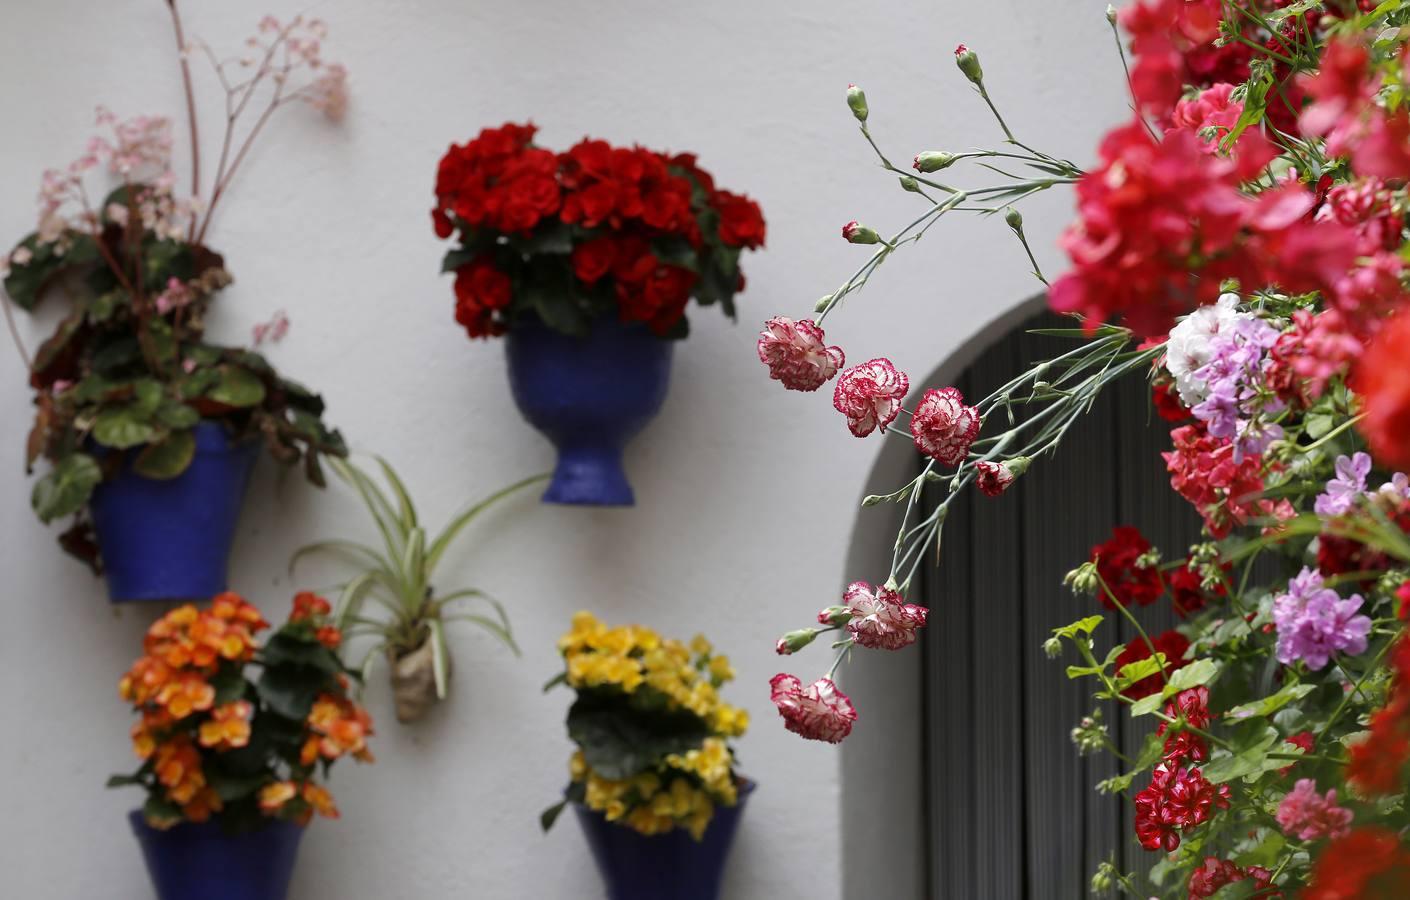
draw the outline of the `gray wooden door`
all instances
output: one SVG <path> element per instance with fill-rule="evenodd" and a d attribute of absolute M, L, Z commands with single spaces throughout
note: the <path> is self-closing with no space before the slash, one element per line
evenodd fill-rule
<path fill-rule="evenodd" d="M 922 591 L 933 613 L 924 651 L 929 895 L 947 900 L 1085 897 L 1098 863 L 1114 851 L 1122 868 L 1148 868 L 1157 858 L 1134 843 L 1129 797 L 1098 795 L 1094 785 L 1117 772 L 1110 756 L 1080 758 L 1069 737 L 1072 727 L 1095 707 L 1086 684 L 1067 681 L 1063 669 L 1076 659 L 1047 660 L 1041 648 L 1051 629 L 1103 610 L 1094 598 L 1074 597 L 1061 581 L 1118 524 L 1136 525 L 1170 558 L 1183 555 L 1198 536 L 1198 516 L 1170 488 L 1160 451 L 1169 448 L 1169 427 L 1151 408 L 1145 379 L 1133 377 L 1111 389 L 1052 457 L 1042 459 L 1001 498 L 989 498 L 970 490 L 948 517 L 940 567 L 927 569 Z M 1068 327 L 1071 322 L 1044 312 L 997 341 L 967 369 L 957 385 L 970 400 L 982 397 L 1033 363 L 1071 349 L 1072 341 L 1025 333 L 1034 327 Z M 1143 739 L 1111 708 L 1102 710 L 1114 737 L 1129 751 Z M 1146 627 L 1162 631 L 1176 623 L 1167 601 L 1137 612 Z M 1098 632 L 1102 646 L 1130 639 L 1133 629 L 1112 614 Z"/>

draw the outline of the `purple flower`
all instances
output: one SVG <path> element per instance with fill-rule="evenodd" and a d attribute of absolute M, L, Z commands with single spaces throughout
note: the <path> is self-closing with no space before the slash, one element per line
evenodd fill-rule
<path fill-rule="evenodd" d="M 1391 481 L 1385 483 L 1379 489 L 1379 493 L 1393 499 L 1410 499 L 1410 477 L 1401 472 L 1393 473 Z"/>
<path fill-rule="evenodd" d="M 1285 406 L 1266 385 L 1266 372 L 1271 363 L 1267 353 L 1280 337 L 1280 332 L 1266 321 L 1255 316 L 1244 314 L 1235 319 L 1228 327 L 1214 334 L 1209 341 L 1209 361 L 1192 374 L 1206 384 L 1205 399 L 1192 408 L 1193 416 L 1206 423 L 1210 435 L 1234 441 L 1236 462 L 1246 455 L 1261 455 L 1271 442 L 1283 437 L 1283 429 L 1264 418 L 1282 411 Z"/>
<path fill-rule="evenodd" d="M 1343 600 L 1333 589 L 1325 587 L 1321 572 L 1304 567 L 1300 574 L 1289 582 L 1287 592 L 1276 599 L 1273 608 L 1274 623 L 1278 634 L 1276 653 L 1278 660 L 1286 665 L 1301 660 L 1313 671 L 1324 669 L 1334 653 L 1341 652 L 1356 655 L 1365 651 L 1372 622 L 1368 616 L 1356 614 L 1365 601 L 1359 594 Z"/>
<path fill-rule="evenodd" d="M 1317 514 L 1323 516 L 1337 516 L 1347 513 L 1366 491 L 1366 480 L 1372 468 L 1372 459 L 1366 452 L 1357 452 L 1352 457 L 1338 456 L 1335 462 L 1336 477 L 1326 483 L 1325 492 L 1316 498 L 1314 509 Z"/>

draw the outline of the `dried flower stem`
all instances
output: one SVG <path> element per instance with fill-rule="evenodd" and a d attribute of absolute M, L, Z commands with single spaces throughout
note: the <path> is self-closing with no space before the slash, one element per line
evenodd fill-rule
<path fill-rule="evenodd" d="M 197 110 L 185 36 L 176 0 L 167 0 L 172 20 L 183 84 L 188 119 L 191 150 L 191 193 L 193 198 L 199 197 L 201 183 L 200 176 L 200 148 Z M 188 225 L 188 239 L 195 237 L 196 223 L 194 215 Z"/>

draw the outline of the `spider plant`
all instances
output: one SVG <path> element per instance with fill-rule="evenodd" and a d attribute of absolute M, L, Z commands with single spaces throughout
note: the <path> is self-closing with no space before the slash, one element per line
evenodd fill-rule
<path fill-rule="evenodd" d="M 432 584 L 433 575 L 454 541 L 482 512 L 519 490 L 548 476 L 540 475 L 517 482 L 477 502 L 457 514 L 433 537 L 429 537 L 402 479 L 385 459 L 374 457 L 386 487 L 357 465 L 344 459 L 329 459 L 329 464 L 339 478 L 357 492 L 370 515 L 380 539 L 380 545 L 342 539 L 317 542 L 300 548 L 290 561 L 290 573 L 306 555 L 330 556 L 348 567 L 349 577 L 337 586 L 338 597 L 334 610 L 335 623 L 348 638 L 369 637 L 373 640 L 360 666 L 365 684 L 379 657 L 387 658 L 399 722 L 418 720 L 435 702 L 446 699 L 452 666 L 445 631 L 448 623 L 465 622 L 483 628 L 519 655 L 503 604 L 478 588 L 463 588 L 441 593 Z"/>

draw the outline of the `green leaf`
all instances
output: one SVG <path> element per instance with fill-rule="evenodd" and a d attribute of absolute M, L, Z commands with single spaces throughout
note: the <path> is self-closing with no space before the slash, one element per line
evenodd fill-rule
<path fill-rule="evenodd" d="M 565 799 L 544 810 L 540 815 L 540 821 L 541 827 L 544 832 L 548 832 L 566 807 L 568 801 Z"/>
<path fill-rule="evenodd" d="M 209 785 L 226 804 L 248 796 L 259 790 L 270 781 L 269 773 L 261 772 L 250 775 L 232 775 L 207 767 L 205 774 Z"/>
<path fill-rule="evenodd" d="M 175 402 L 166 402 L 159 407 L 156 412 L 156 420 L 167 429 L 176 430 L 193 428 L 200 422 L 200 414 L 193 408 L 183 403 Z"/>
<path fill-rule="evenodd" d="M 87 502 L 93 490 L 102 481 L 102 473 L 96 461 L 86 454 L 77 453 L 61 458 L 53 469 L 36 483 L 32 495 L 32 506 L 39 517 L 44 523 L 78 512 Z"/>
<path fill-rule="evenodd" d="M 239 408 L 255 406 L 264 400 L 266 393 L 264 383 L 255 375 L 246 369 L 230 365 L 222 365 L 217 368 L 218 378 L 214 386 L 207 390 L 206 396 L 212 400 L 230 406 Z"/>
<path fill-rule="evenodd" d="M 461 531 L 482 512 L 513 493 L 531 484 L 547 480 L 548 474 L 541 474 L 524 479 L 501 490 L 478 502 L 452 519 L 432 543 L 426 555 L 426 573 L 429 577 L 450 545 Z"/>
<path fill-rule="evenodd" d="M 194 434 L 188 430 L 171 432 L 166 438 L 158 442 L 149 444 L 139 452 L 133 464 L 134 471 L 145 477 L 160 480 L 169 480 L 177 477 L 185 472 L 194 457 L 196 445 Z"/>
<path fill-rule="evenodd" d="M 1234 707 L 1226 712 L 1226 717 L 1233 720 L 1252 718 L 1268 718 L 1288 704 L 1302 698 L 1316 689 L 1316 685 L 1305 683 L 1293 683 L 1285 686 L 1280 690 L 1270 696 Z"/>
<path fill-rule="evenodd" d="M 567 720 L 569 737 L 581 747 L 587 764 L 602 777 L 614 780 L 626 779 L 657 765 L 667 755 L 699 748 L 710 732 L 703 720 L 688 711 L 642 710 L 631 707 L 623 697 L 604 699 L 588 694 L 581 694 L 570 709 Z"/>
<path fill-rule="evenodd" d="M 1280 740 L 1277 730 L 1271 726 L 1255 734 L 1253 741 L 1246 746 L 1238 747 L 1231 754 L 1214 758 L 1203 769 L 1204 776 L 1211 782 L 1217 784 L 1227 782 L 1236 778 L 1259 774 L 1270 769 L 1282 768 L 1288 765 L 1288 761 L 1279 759 L 1270 760 L 1267 754 Z"/>
<path fill-rule="evenodd" d="M 1138 717 L 1153 713 L 1162 708 L 1165 698 L 1159 691 L 1134 702 L 1129 708 L 1129 716 Z"/>
<path fill-rule="evenodd" d="M 276 668 L 266 667 L 256 685 L 259 696 L 273 712 L 285 718 L 300 721 L 306 719 L 318 694 L 323 690 L 325 678 L 321 677 L 313 678 L 307 676 L 308 669 L 301 667 Z"/>
<path fill-rule="evenodd" d="M 306 639 L 286 629 L 274 634 L 267 642 L 259 657 L 268 670 L 275 667 L 293 666 L 310 668 L 326 675 L 336 675 L 343 670 L 335 653 L 313 638 Z"/>
<path fill-rule="evenodd" d="M 446 699 L 448 692 L 449 668 L 449 651 L 447 647 L 443 623 L 433 618 L 427 623 L 431 633 L 432 647 L 432 666 L 437 698 L 441 700 Z"/>
<path fill-rule="evenodd" d="M 147 443 L 156 435 L 156 428 L 138 411 L 132 405 L 102 410 L 94 422 L 93 437 L 101 445 L 117 449 L 124 449 Z"/>
<path fill-rule="evenodd" d="M 1079 634 L 1090 635 L 1104 620 L 1104 616 L 1095 615 L 1082 619 L 1063 627 L 1054 629 L 1053 634 L 1058 637 L 1071 639 Z"/>
<path fill-rule="evenodd" d="M 129 786 L 144 785 L 145 783 L 138 773 L 131 775 L 113 775 L 108 778 L 104 786 L 110 789 Z"/>
<path fill-rule="evenodd" d="M 1149 657 L 1124 665 L 1117 673 L 1118 682 L 1120 687 L 1124 687 L 1159 673 L 1165 664 L 1165 657 L 1163 653 L 1157 653 L 1155 657 Z"/>
<path fill-rule="evenodd" d="M 1163 692 L 1165 697 L 1169 697 L 1184 690 L 1208 684 L 1216 679 L 1221 669 L 1220 664 L 1210 658 L 1203 658 L 1194 661 L 1171 674 L 1168 684 Z"/>
<path fill-rule="evenodd" d="M 567 677 L 566 673 L 559 673 L 543 685 L 542 691 L 545 693 L 560 685 L 567 684 Z"/>

